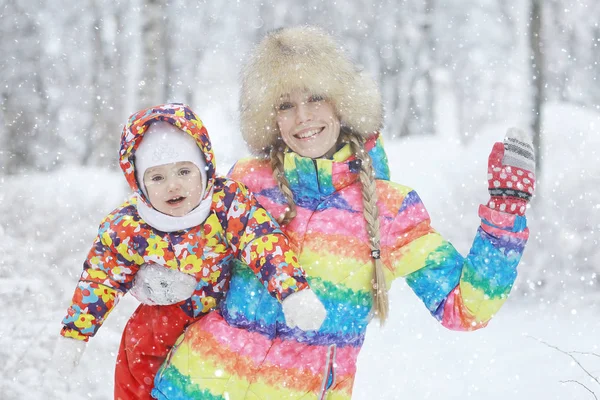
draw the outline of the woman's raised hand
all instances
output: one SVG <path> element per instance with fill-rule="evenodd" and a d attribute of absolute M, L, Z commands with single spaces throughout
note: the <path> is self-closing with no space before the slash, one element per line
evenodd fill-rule
<path fill-rule="evenodd" d="M 526 207 L 534 192 L 535 184 L 535 172 L 536 160 L 531 138 L 524 132 L 515 128 L 510 128 L 507 132 L 503 142 L 495 143 L 488 160 L 488 180 L 490 196 L 488 207 L 503 212 L 520 215 L 524 215 Z"/>

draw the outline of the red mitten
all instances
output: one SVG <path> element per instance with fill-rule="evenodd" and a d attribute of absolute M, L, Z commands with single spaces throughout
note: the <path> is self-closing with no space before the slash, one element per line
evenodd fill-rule
<path fill-rule="evenodd" d="M 525 133 L 512 127 L 507 133 L 503 143 L 498 142 L 494 144 L 493 148 L 488 160 L 488 176 L 489 190 L 491 197 L 487 205 L 494 210 L 520 215 L 524 215 L 527 204 L 534 193 L 535 181 L 535 155 L 531 141 Z"/>

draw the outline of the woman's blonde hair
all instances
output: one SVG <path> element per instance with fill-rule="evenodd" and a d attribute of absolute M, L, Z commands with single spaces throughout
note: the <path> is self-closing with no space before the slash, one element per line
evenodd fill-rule
<path fill-rule="evenodd" d="M 375 310 L 382 325 L 387 318 L 389 309 L 388 295 L 383 263 L 380 258 L 380 241 L 379 210 L 377 206 L 377 198 L 375 174 L 371 158 L 364 146 L 365 139 L 361 136 L 342 129 L 340 140 L 349 143 L 355 156 L 360 162 L 359 181 L 360 179 L 363 207 L 363 213 L 366 223 L 373 266 L 373 283 L 372 290 Z M 285 212 L 276 218 L 280 224 L 284 225 L 290 222 L 296 215 L 296 206 L 289 183 L 284 173 L 284 146 L 281 142 L 271 147 L 270 154 L 270 161 L 274 178 L 288 205 Z"/>

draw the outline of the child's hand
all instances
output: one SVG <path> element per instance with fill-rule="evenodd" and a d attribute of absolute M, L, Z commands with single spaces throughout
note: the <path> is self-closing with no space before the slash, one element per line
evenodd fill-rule
<path fill-rule="evenodd" d="M 133 281 L 133 285 L 129 292 L 131 294 L 142 303 L 148 305 L 169 305 L 178 303 L 191 297 L 196 287 L 197 283 L 196 279 L 192 276 L 176 270 L 172 270 L 161 265 L 148 263 L 142 265 L 136 274 Z"/>
<path fill-rule="evenodd" d="M 86 348 L 87 342 L 62 336 L 58 336 L 53 349 L 49 367 L 44 370 L 41 379 L 41 390 L 47 396 L 43 398 L 67 398 L 67 395 L 71 390 L 73 386 L 79 384 L 79 377 L 76 369 Z"/>
<path fill-rule="evenodd" d="M 507 133 L 503 143 L 495 143 L 488 160 L 488 176 L 489 190 L 491 198 L 487 206 L 493 209 L 522 216 L 525 212 L 526 206 L 534 192 L 535 182 L 535 155 L 531 139 L 522 131 L 512 127 Z"/>
<path fill-rule="evenodd" d="M 61 378 L 69 378 L 70 376 L 78 365 L 86 348 L 87 342 L 81 340 L 59 336 L 56 343 L 52 358 L 52 365 L 57 371 Z"/>
<path fill-rule="evenodd" d="M 300 329 L 305 331 L 310 330 L 318 330 L 323 323 L 326 317 L 326 310 L 322 303 L 311 289 L 305 289 L 301 291 L 291 294 L 283 300 L 282 305 L 284 315 L 286 323 L 290 328 L 298 327 Z"/>

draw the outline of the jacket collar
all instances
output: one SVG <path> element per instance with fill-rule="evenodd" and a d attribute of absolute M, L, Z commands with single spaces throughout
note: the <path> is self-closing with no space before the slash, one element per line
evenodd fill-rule
<path fill-rule="evenodd" d="M 345 144 L 330 158 L 311 159 L 300 155 L 288 149 L 285 154 L 284 163 L 284 170 L 296 202 L 301 206 L 303 202 L 319 200 L 331 195 L 356 181 L 360 170 L 360 162 L 353 154 L 349 144 Z M 389 180 L 389 168 L 381 137 L 375 134 L 364 144 L 374 163 L 376 179 Z"/>

